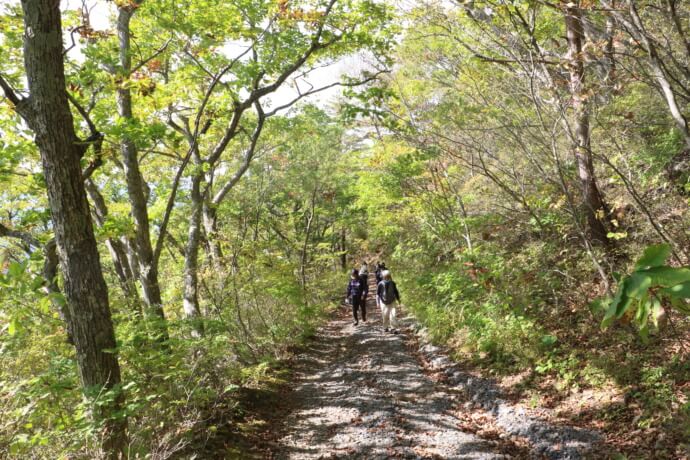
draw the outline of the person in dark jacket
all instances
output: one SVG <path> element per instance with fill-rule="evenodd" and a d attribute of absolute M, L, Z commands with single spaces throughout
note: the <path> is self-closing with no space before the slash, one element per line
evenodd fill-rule
<path fill-rule="evenodd" d="M 381 262 L 376 263 L 375 271 L 375 275 L 377 287 L 382 280 L 382 274 L 381 276 L 382 271 L 387 269 L 386 268 L 385 263 Z"/>
<path fill-rule="evenodd" d="M 385 332 L 391 331 L 397 334 L 399 332 L 396 328 L 396 304 L 400 303 L 400 296 L 396 285 L 392 278 L 390 271 L 386 270 L 382 270 L 382 280 L 377 286 L 377 299 L 379 299 L 382 312 L 382 319 Z"/>
<path fill-rule="evenodd" d="M 366 323 L 366 308 L 364 300 L 365 293 L 364 284 L 361 280 L 357 269 L 352 269 L 351 276 L 347 288 L 347 297 L 351 302 L 354 320 L 354 324 L 358 326 L 358 311 L 361 310 L 362 316 L 362 320 Z"/>
<path fill-rule="evenodd" d="M 378 287 L 383 278 L 382 277 L 382 272 L 387 269 L 386 268 L 385 263 L 379 261 L 376 265 L 375 268 L 375 274 L 376 286 Z M 377 307 L 381 308 L 381 303 L 378 294 L 376 296 L 376 303 Z"/>
<path fill-rule="evenodd" d="M 369 289 L 368 280 L 369 273 L 368 272 L 368 266 L 366 261 L 363 262 L 359 270 L 359 278 L 363 285 L 364 292 L 362 302 L 365 308 Z"/>

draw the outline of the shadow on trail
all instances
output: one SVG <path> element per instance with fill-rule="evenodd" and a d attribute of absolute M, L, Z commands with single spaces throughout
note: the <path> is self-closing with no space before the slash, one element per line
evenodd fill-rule
<path fill-rule="evenodd" d="M 339 317 L 319 332 L 312 346 L 296 358 L 297 380 L 289 397 L 294 400 L 294 406 L 283 422 L 282 436 L 271 448 L 270 459 L 312 459 L 325 458 L 372 459 L 404 458 L 485 459 L 506 458 L 493 443 L 461 430 L 455 417 L 449 413 L 457 396 L 428 379 L 414 356 L 407 349 L 402 336 L 383 332 L 381 324 L 380 312 L 370 297 L 367 302 L 368 321 L 355 326 L 352 322 L 351 311 L 343 309 Z"/>

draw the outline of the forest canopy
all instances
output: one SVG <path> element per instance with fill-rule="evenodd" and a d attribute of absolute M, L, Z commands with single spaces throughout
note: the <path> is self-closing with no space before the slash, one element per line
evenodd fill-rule
<path fill-rule="evenodd" d="M 584 391 L 612 394 L 610 404 L 570 416 L 605 432 L 608 441 L 624 454 L 673 458 L 688 455 L 690 299 L 690 4 L 677 0 L 479 1 L 392 2 L 373 0 L 122 0 L 106 1 L 13 0 L 0 2 L 0 455 L 16 458 L 169 458 L 199 452 L 217 428 L 215 420 L 239 420 L 246 389 L 275 384 L 282 364 L 338 308 L 349 272 L 364 260 L 388 262 L 406 296 L 405 309 L 460 360 L 498 378 L 530 374 L 518 397 L 565 405 L 570 395 Z"/>

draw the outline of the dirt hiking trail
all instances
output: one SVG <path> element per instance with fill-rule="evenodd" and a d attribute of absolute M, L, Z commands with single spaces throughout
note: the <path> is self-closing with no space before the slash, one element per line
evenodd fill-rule
<path fill-rule="evenodd" d="M 432 373 L 421 357 L 411 318 L 398 319 L 399 335 L 383 331 L 381 313 L 375 304 L 371 289 L 367 303 L 368 321 L 354 325 L 350 307 L 343 307 L 332 320 L 319 330 L 310 345 L 294 358 L 293 383 L 271 416 L 273 420 L 259 452 L 247 453 L 247 458 L 260 458 L 302 460 L 314 459 L 465 459 L 544 458 L 565 459 L 586 458 L 578 449 L 566 448 L 567 440 L 559 438 L 560 429 L 540 430 L 535 442 L 530 442 L 529 435 L 520 432 L 520 438 L 510 436 L 495 423 L 498 419 L 472 402 L 466 386 L 449 384 L 443 373 Z M 566 432 L 582 435 L 581 431 L 565 427 Z M 496 394 L 487 392 L 493 400 Z"/>

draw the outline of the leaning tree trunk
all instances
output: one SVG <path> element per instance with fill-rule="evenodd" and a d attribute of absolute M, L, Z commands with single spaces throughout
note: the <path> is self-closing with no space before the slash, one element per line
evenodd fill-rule
<path fill-rule="evenodd" d="M 81 381 L 87 396 L 96 397 L 120 383 L 120 370 L 117 357 L 114 330 L 109 307 L 107 287 L 103 277 L 80 167 L 80 160 L 85 148 L 76 136 L 65 87 L 60 9 L 58 0 L 22 0 L 25 27 L 24 44 L 24 58 L 30 96 L 19 103 L 17 109 L 32 130 L 41 155 L 56 242 L 64 277 L 64 287 Z M 121 395 L 111 400 L 103 399 L 93 406 L 93 415 L 106 426 L 102 439 L 102 446 L 110 458 L 118 458 L 126 449 L 126 420 L 115 416 L 123 404 Z"/>
<path fill-rule="evenodd" d="M 566 32 L 569 50 L 570 81 L 569 85 L 574 113 L 573 128 L 573 149 L 578 167 L 578 174 L 581 186 L 582 202 L 587 221 L 587 226 L 590 238 L 601 244 L 608 244 L 607 232 L 603 222 L 606 208 L 597 184 L 593 164 L 591 150 L 590 125 L 589 103 L 585 92 L 585 75 L 582 51 L 584 33 L 582 21 L 582 12 L 579 3 L 575 6 L 566 8 L 565 15 Z"/>
<path fill-rule="evenodd" d="M 637 37 L 647 51 L 649 58 L 649 65 L 663 95 L 670 113 L 683 137 L 686 149 L 690 149 L 690 129 L 687 118 L 684 114 L 670 80 L 665 73 L 663 61 L 659 55 L 653 40 L 649 38 L 641 19 L 633 2 L 629 2 L 629 7 L 630 13 L 633 23 L 632 31 L 637 31 Z M 676 26 L 682 40 L 686 41 L 683 31 L 682 26 Z M 673 18 L 678 18 L 675 14 Z"/>
<path fill-rule="evenodd" d="M 139 168 L 138 151 L 135 142 L 125 132 L 121 144 L 121 150 L 126 179 L 128 195 L 135 227 L 135 239 L 137 256 L 143 296 L 148 316 L 160 321 L 157 332 L 163 341 L 168 338 L 158 278 L 158 268 L 154 258 L 154 252 L 151 244 L 146 194 L 143 176 Z M 134 10 L 132 5 L 128 4 L 119 8 L 117 27 L 119 42 L 121 77 L 125 79 L 129 78 L 131 73 L 130 20 Z M 131 92 L 127 84 L 122 84 L 117 91 L 117 98 L 118 112 L 121 117 L 128 120 L 133 120 L 133 116 Z"/>

